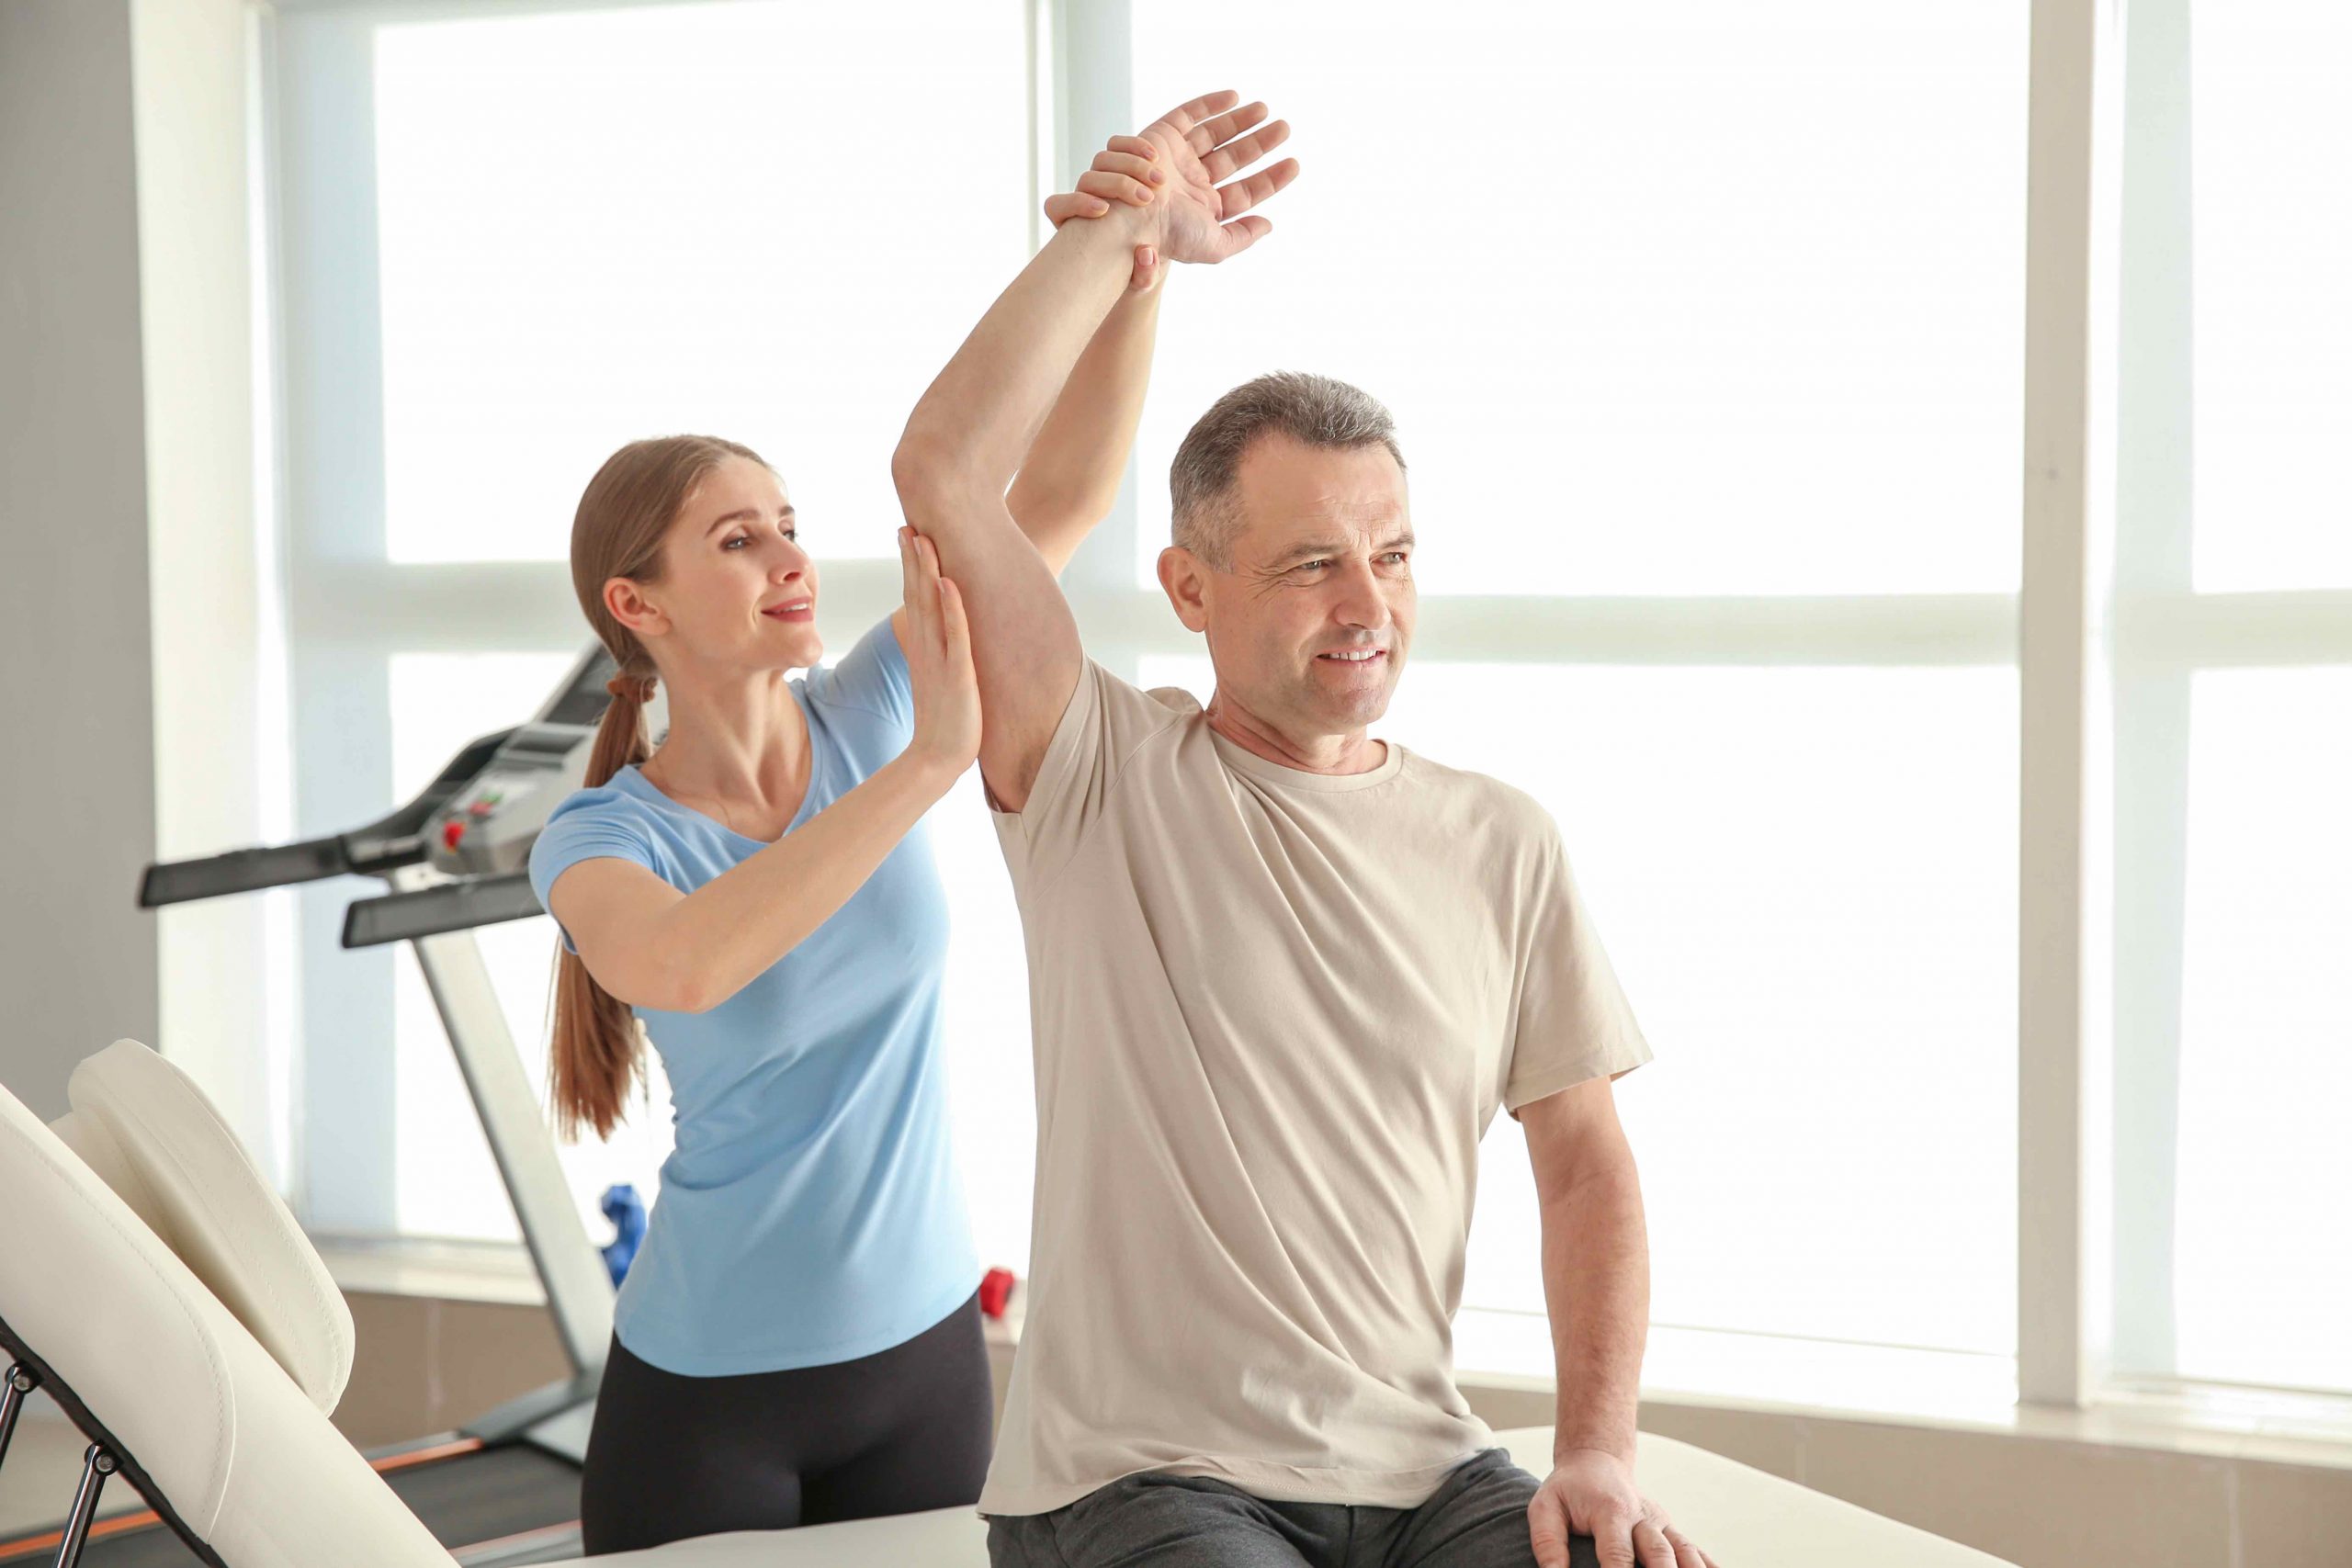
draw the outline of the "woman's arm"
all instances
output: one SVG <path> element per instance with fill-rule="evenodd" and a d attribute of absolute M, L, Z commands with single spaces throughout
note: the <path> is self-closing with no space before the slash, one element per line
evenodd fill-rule
<path fill-rule="evenodd" d="M 1138 247 L 1130 289 L 1111 310 L 1081 355 L 1030 449 L 1006 499 L 1007 510 L 1057 577 L 1114 502 L 1125 471 L 1148 385 L 1166 274 L 1153 247 Z M 1156 143 L 1145 138 L 1116 136 L 1079 179 L 1077 191 L 1050 199 L 1045 210 L 1057 228 L 1069 220 L 1100 218 L 1115 203 L 1143 207 L 1169 179 Z M 1230 117 L 1245 130 L 1264 118 L 1264 106 L 1254 105 Z M 1257 138 L 1262 152 L 1285 140 L 1286 129 L 1273 126 Z"/>
<path fill-rule="evenodd" d="M 933 547 L 903 528 L 899 534 L 905 600 L 902 641 L 914 696 L 913 738 L 905 750 L 800 826 L 692 893 L 683 894 L 644 866 L 622 859 L 587 859 L 565 870 L 548 889 L 548 902 L 598 986 L 624 1002 L 662 1010 L 700 1012 L 721 1004 L 787 953 L 846 903 L 921 818 L 960 777 L 978 751 L 980 716 L 967 619 L 956 586 L 942 580 Z"/>
<path fill-rule="evenodd" d="M 688 895 L 634 861 L 614 858 L 586 859 L 562 872 L 548 891 L 549 910 L 565 928 L 597 986 L 625 1003 L 651 1010 L 695 1014 L 719 1005 L 800 943 L 846 903 L 961 772 L 926 764 L 910 751 L 881 768 L 806 823 Z"/>
<path fill-rule="evenodd" d="M 1131 291 L 1115 303 L 1082 353 L 1033 445 L 1006 498 L 1005 507 L 1057 578 L 1111 507 L 1123 479 L 1146 395 L 1154 351 L 1165 269 L 1155 267 L 1149 287 Z"/>

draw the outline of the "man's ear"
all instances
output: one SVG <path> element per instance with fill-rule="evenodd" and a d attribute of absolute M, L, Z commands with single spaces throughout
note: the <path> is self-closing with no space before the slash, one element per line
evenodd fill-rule
<path fill-rule="evenodd" d="M 1158 577 L 1182 623 L 1190 630 L 1198 633 L 1205 630 L 1207 616 L 1205 606 L 1206 571 L 1190 550 L 1172 545 L 1163 549 L 1157 560 Z"/>

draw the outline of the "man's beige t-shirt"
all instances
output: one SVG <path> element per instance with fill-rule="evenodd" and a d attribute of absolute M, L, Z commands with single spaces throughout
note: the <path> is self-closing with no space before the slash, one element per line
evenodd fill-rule
<path fill-rule="evenodd" d="M 1030 977 L 1039 1122 L 1034 1234 L 1024 1325 L 981 1512 L 1046 1513 L 1142 1469 L 1216 1477 L 1267 1499 L 1418 1506 L 1448 1471 L 1492 1441 L 1453 1381 L 1451 1321 L 1459 1301 L 1481 1135 L 1496 1112 L 1647 1061 L 1650 1055 L 1574 888 L 1555 825 L 1532 798 L 1491 778 L 1439 765 L 1392 744 L 1374 771 L 1334 776 L 1283 768 L 1214 734 L 1197 702 L 1182 691 L 1141 692 L 1088 661 L 1022 812 L 995 816 L 1023 922 Z"/>

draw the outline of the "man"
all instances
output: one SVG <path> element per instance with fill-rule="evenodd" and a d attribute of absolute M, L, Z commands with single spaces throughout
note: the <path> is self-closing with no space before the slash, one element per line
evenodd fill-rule
<path fill-rule="evenodd" d="M 1706 1561 L 1633 1485 L 1634 1408 L 1646 1314 L 1646 1255 L 1638 1185 L 1609 1084 L 1650 1055 L 1579 904 L 1554 825 L 1528 795 L 1368 737 L 1407 661 L 1415 608 L 1404 462 L 1385 411 L 1360 391 L 1317 377 L 1265 377 L 1222 398 L 1185 440 L 1173 468 L 1175 544 L 1160 558 L 1160 581 L 1183 624 L 1205 635 L 1217 674 L 1213 701 L 1136 690 L 1085 660 L 1068 604 L 1002 506 L 1006 480 L 1141 243 L 1170 261 L 1218 262 L 1264 235 L 1264 220 L 1241 214 L 1287 184 L 1293 164 L 1227 183 L 1282 138 L 1224 94 L 1184 105 L 1144 131 L 1168 172 L 1146 207 L 1061 231 L 999 300 L 915 409 L 894 465 L 903 503 L 967 604 L 985 722 L 979 759 L 1023 914 L 1031 974 L 1039 1110 L 1037 1200 L 1026 1328 L 982 1506 L 997 1568 L 1211 1563 L 1564 1568 L 1575 1562 L 1705 1568 Z M 1510 1464 L 1453 1383 L 1450 1349 L 1482 1131 L 1501 1104 L 1523 1120 L 1543 1199 L 1544 1266 L 1560 1372 L 1555 1471 L 1543 1482 Z"/>

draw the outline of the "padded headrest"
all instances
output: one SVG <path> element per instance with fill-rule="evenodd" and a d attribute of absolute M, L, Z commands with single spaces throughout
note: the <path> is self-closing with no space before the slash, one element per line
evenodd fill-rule
<path fill-rule="evenodd" d="M 124 1457 L 125 1474 L 231 1568 L 450 1568 L 453 1560 L 254 1337 L 105 1179 L 5 1089 L 0 1089 L 0 1194 L 6 1194 L 6 1247 L 0 1247 L 0 1331 L 46 1365 L 45 1385 L 80 1422 L 94 1421 Z M 75 1112 L 77 1134 L 101 1124 Z"/>
<path fill-rule="evenodd" d="M 294 1218 L 200 1089 L 182 1071 L 140 1043 L 125 1038 L 80 1063 L 68 1083 L 72 1111 L 51 1127 L 129 1205 L 273 1357 L 323 1415 L 333 1411 L 345 1387 L 353 1361 L 354 1326 L 347 1304 Z"/>

